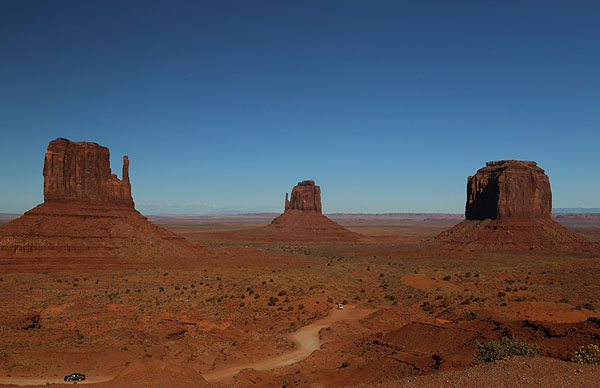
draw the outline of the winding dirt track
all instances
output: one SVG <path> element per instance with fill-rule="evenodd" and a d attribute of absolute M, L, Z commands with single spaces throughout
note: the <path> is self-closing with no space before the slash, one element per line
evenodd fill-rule
<path fill-rule="evenodd" d="M 341 310 L 335 309 L 326 317 L 299 329 L 290 335 L 298 347 L 294 350 L 276 357 L 253 363 L 235 365 L 222 369 L 209 372 L 202 376 L 208 381 L 224 381 L 231 380 L 234 375 L 245 369 L 268 370 L 290 365 L 308 358 L 314 351 L 319 349 L 321 345 L 319 331 L 335 322 L 345 320 L 356 320 L 364 318 L 369 314 L 375 311 L 371 309 L 359 309 L 352 306 L 347 306 Z M 19 377 L 0 377 L 0 384 L 10 384 L 22 386 L 41 385 L 48 383 L 55 384 L 68 384 L 61 380 L 55 377 L 47 379 L 41 378 Z M 115 377 L 100 377 L 96 376 L 82 382 L 78 382 L 78 384 L 90 384 L 111 381 Z"/>
<path fill-rule="evenodd" d="M 347 306 L 342 310 L 334 309 L 328 316 L 302 328 L 291 334 L 291 337 L 297 345 L 297 349 L 279 356 L 258 362 L 238 365 L 210 372 L 203 375 L 207 381 L 215 381 L 228 379 L 241 371 L 245 369 L 268 370 L 290 365 L 308 358 L 314 351 L 319 349 L 321 344 L 319 336 L 319 331 L 335 322 L 345 320 L 357 320 L 363 318 L 376 310 L 368 309 L 358 309 L 353 306 Z"/>

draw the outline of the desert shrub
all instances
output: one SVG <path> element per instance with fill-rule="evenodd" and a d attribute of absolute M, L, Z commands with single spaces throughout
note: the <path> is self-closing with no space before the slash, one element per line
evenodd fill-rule
<path fill-rule="evenodd" d="M 593 311 L 595 310 L 595 306 L 593 304 L 589 303 L 585 303 L 584 305 L 583 303 L 583 307 L 589 310 Z"/>
<path fill-rule="evenodd" d="M 276 297 L 270 297 L 269 300 L 268 305 L 273 306 L 280 300 Z"/>
<path fill-rule="evenodd" d="M 580 347 L 571 360 L 573 362 L 587 364 L 591 364 L 600 365 L 600 347 L 597 345 L 591 344 L 589 345 Z"/>
<path fill-rule="evenodd" d="M 449 281 L 451 278 L 452 277 L 448 275 L 448 276 L 443 277 L 442 280 L 447 281 Z"/>
<path fill-rule="evenodd" d="M 287 295 L 287 291 L 283 290 L 280 290 L 282 291 L 279 291 L 278 296 L 283 296 Z"/>
<path fill-rule="evenodd" d="M 491 362 L 508 358 L 514 356 L 520 356 L 533 357 L 538 354 L 538 346 L 534 344 L 530 344 L 524 341 L 519 340 L 512 336 L 506 336 L 498 340 L 489 341 L 483 344 L 479 343 L 478 352 L 474 355 L 474 359 L 479 362 Z"/>

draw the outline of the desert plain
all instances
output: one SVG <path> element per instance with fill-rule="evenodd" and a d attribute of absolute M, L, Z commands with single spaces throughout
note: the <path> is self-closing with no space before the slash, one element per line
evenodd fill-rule
<path fill-rule="evenodd" d="M 87 375 L 87 382 L 100 387 L 157 386 L 318 387 L 355 386 L 486 386 L 574 386 L 591 386 L 600 379 L 599 367 L 568 362 L 580 345 L 600 344 L 600 251 L 486 250 L 451 248 L 432 239 L 462 218 L 456 215 L 335 215 L 329 216 L 362 237 L 354 242 L 304 242 L 260 241 L 255 232 L 246 242 L 237 231 L 259 230 L 274 217 L 259 215 L 188 217 L 149 217 L 155 222 L 189 241 L 198 252 L 194 257 L 135 258 L 121 257 L 5 257 L 0 260 L 2 302 L 0 306 L 0 380 L 2 384 L 32 385 L 61 384 L 64 375 L 78 371 Z M 480 343 L 509 334 L 538 346 L 540 356 L 479 365 L 473 358 Z M 319 348 L 297 362 L 279 367 L 270 361 L 300 349 L 292 334 L 337 312 L 337 303 L 345 304 L 345 315 L 316 330 Z M 564 215 L 553 217 L 590 241 L 600 242 L 600 223 L 597 215 Z M 265 370 L 253 369 L 251 365 L 265 365 Z"/>

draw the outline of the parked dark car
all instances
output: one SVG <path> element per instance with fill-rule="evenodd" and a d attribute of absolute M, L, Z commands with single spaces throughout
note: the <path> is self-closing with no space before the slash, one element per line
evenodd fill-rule
<path fill-rule="evenodd" d="M 86 379 L 85 375 L 80 373 L 73 373 L 64 377 L 64 381 L 82 381 Z"/>

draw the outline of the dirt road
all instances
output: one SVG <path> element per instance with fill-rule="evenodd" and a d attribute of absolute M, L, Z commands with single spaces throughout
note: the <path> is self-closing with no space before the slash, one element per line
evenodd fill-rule
<path fill-rule="evenodd" d="M 269 370 L 289 365 L 303 360 L 309 357 L 314 351 L 319 349 L 321 345 L 319 335 L 319 331 L 335 322 L 345 320 L 357 320 L 363 318 L 376 310 L 368 309 L 360 309 L 353 306 L 347 306 L 341 310 L 335 309 L 326 317 L 299 329 L 290 335 L 298 347 L 294 350 L 276 357 L 253 363 L 241 364 L 203 374 L 203 377 L 208 381 L 231 381 L 233 376 L 244 369 Z M 53 384 L 66 384 L 63 380 L 55 377 L 51 378 L 7 377 L 0 377 L 0 385 L 5 384 L 10 384 L 22 386 Z M 87 384 L 103 382 L 112 380 L 115 377 L 99 377 L 95 376 L 77 384 Z"/>
<path fill-rule="evenodd" d="M 303 360 L 309 357 L 314 351 L 319 349 L 321 344 L 319 336 L 319 331 L 335 322 L 345 320 L 357 320 L 363 318 L 374 311 L 369 309 L 358 309 L 352 306 L 347 306 L 342 310 L 335 309 L 326 317 L 302 328 L 291 334 L 291 337 L 297 345 L 297 349 L 273 358 L 253 363 L 243 364 L 238 365 L 219 370 L 213 371 L 203 375 L 207 381 L 227 380 L 244 369 L 267 370 L 273 369 L 289 365 Z"/>

